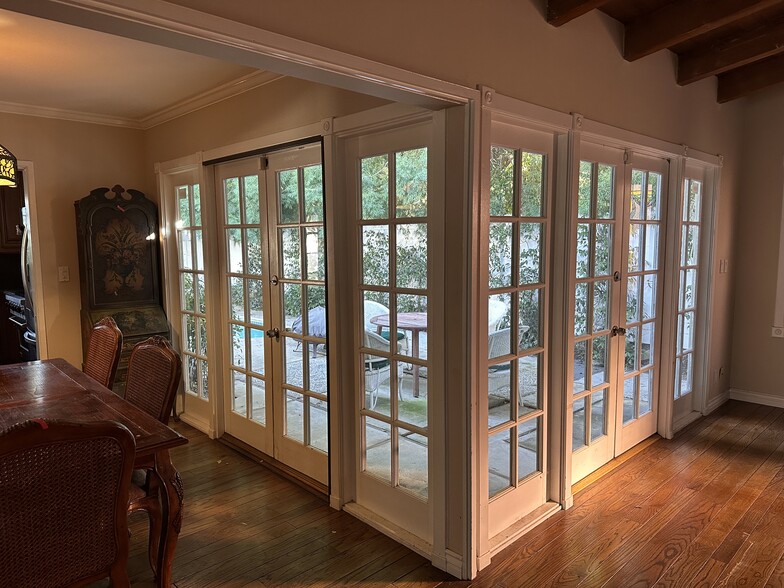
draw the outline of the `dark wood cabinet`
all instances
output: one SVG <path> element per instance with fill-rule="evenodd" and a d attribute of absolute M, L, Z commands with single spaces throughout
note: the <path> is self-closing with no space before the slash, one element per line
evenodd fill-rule
<path fill-rule="evenodd" d="M 81 319 L 83 350 L 87 350 L 92 327 L 97 321 L 106 316 L 112 316 L 123 334 L 123 346 L 114 389 L 122 394 L 124 390 L 130 352 L 137 343 L 153 335 L 160 335 L 169 338 L 169 328 L 161 302 L 161 285 L 159 264 L 158 218 L 156 205 L 137 190 L 126 190 L 118 185 L 111 188 L 96 188 L 87 196 L 75 202 L 81 290 Z"/>
<path fill-rule="evenodd" d="M 22 243 L 22 223 L 21 210 L 25 204 L 22 174 L 18 174 L 19 181 L 16 187 L 0 186 L 0 253 L 20 253 Z"/>

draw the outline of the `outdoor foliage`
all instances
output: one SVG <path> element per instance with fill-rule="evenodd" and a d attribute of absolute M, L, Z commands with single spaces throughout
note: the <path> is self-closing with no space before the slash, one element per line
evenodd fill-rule
<path fill-rule="evenodd" d="M 367 285 L 422 290 L 427 288 L 427 148 L 419 148 L 410 150 L 364 158 L 361 162 L 361 212 L 363 220 L 376 222 L 362 226 L 362 255 L 363 283 Z M 399 295 L 397 299 L 397 312 L 427 311 L 427 300 L 425 296 Z M 389 302 L 387 292 L 367 291 L 366 298 L 388 306 Z M 395 259 L 395 284 L 390 284 L 390 259 Z M 391 241 L 390 230 L 394 230 L 395 256 L 390 256 Z M 397 224 L 390 222 L 394 218 L 407 220 Z M 390 177 L 393 181 L 390 187 Z"/>

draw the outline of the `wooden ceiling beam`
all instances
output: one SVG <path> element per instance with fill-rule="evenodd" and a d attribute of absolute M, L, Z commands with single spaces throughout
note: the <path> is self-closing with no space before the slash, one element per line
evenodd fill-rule
<path fill-rule="evenodd" d="M 548 23 L 557 27 L 562 25 L 592 10 L 600 7 L 609 2 L 609 0 L 547 0 L 547 19 Z"/>
<path fill-rule="evenodd" d="M 729 71 L 718 76 L 717 102 L 724 103 L 742 97 L 775 84 L 784 82 L 784 54 L 782 54 Z"/>
<path fill-rule="evenodd" d="M 625 60 L 633 61 L 663 49 L 668 48 L 766 9 L 781 5 L 781 0 L 677 0 L 666 5 L 654 12 L 643 16 L 626 26 L 625 34 L 624 53 Z"/>
<path fill-rule="evenodd" d="M 770 57 L 784 53 L 784 22 L 778 22 L 757 31 L 751 36 L 737 38 L 718 47 L 708 47 L 700 50 L 678 55 L 678 84 L 684 85 L 746 65 Z"/>

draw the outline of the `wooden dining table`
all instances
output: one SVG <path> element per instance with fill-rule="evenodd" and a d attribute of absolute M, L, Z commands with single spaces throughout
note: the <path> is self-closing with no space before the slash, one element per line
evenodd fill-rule
<path fill-rule="evenodd" d="M 159 481 L 163 521 L 157 554 L 150 554 L 152 561 L 157 561 L 156 586 L 167 587 L 172 585 L 171 571 L 173 556 L 182 522 L 183 488 L 181 477 L 171 462 L 170 449 L 188 443 L 187 439 L 93 380 L 63 359 L 46 360 L 0 366 L 0 430 L 4 430 L 17 423 L 36 418 L 74 422 L 117 421 L 126 426 L 134 436 L 136 444 L 136 465 L 154 463 L 153 470 Z"/>

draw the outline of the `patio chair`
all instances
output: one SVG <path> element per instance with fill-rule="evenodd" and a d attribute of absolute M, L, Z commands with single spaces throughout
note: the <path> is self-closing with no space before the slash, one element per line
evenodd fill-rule
<path fill-rule="evenodd" d="M 111 389 L 114 383 L 123 343 L 122 333 L 111 316 L 107 316 L 96 323 L 91 332 L 83 368 L 83 372 L 107 388 Z"/>
<path fill-rule="evenodd" d="M 365 388 L 370 391 L 371 405 L 371 409 L 374 409 L 378 400 L 378 390 L 380 386 L 382 372 L 390 373 L 390 366 L 391 360 L 387 357 L 365 355 L 364 365 L 365 377 Z M 388 354 L 390 350 L 390 342 L 386 339 L 372 331 L 365 330 L 363 337 L 363 347 L 372 350 L 382 351 Z M 399 384 L 398 387 L 398 397 L 401 402 L 403 399 Z M 369 377 L 371 382 L 376 382 L 368 386 Z M 396 364 L 400 367 L 400 363 Z"/>
<path fill-rule="evenodd" d="M 492 360 L 502 356 L 508 355 L 512 352 L 510 348 L 512 336 L 512 330 L 508 327 L 489 333 L 488 338 L 488 359 Z M 510 384 L 510 360 L 499 364 L 489 366 L 488 371 L 488 375 L 489 381 L 500 380 L 502 383 L 492 390 L 488 390 L 488 393 L 508 388 Z M 518 333 L 517 346 L 518 348 L 525 333 L 529 330 L 528 326 L 523 325 L 519 329 Z M 524 405 L 524 396 L 522 387 L 518 385 L 519 402 Z M 513 351 L 517 353 L 517 348 Z"/>
<path fill-rule="evenodd" d="M 506 316 L 508 308 L 506 303 L 501 300 L 491 298 L 488 301 L 488 332 L 493 332 L 497 330 L 503 318 Z"/>
<path fill-rule="evenodd" d="M 368 299 L 364 299 L 364 313 L 365 329 L 377 333 L 378 327 L 369 321 L 376 316 L 390 315 L 390 309 L 381 303 Z M 408 350 L 408 344 L 405 332 L 397 330 L 397 342 L 404 341 L 403 348 Z M 391 337 L 389 328 L 381 328 L 380 336 L 389 341 Z"/>
<path fill-rule="evenodd" d="M 45 586 L 82 586 L 109 577 L 114 587 L 129 587 L 127 564 L 129 548 L 127 517 L 128 491 L 135 452 L 134 436 L 124 425 L 114 422 L 72 423 L 35 419 L 12 427 L 0 435 L 0 526 L 0 585 L 4 588 L 37 588 Z"/>

